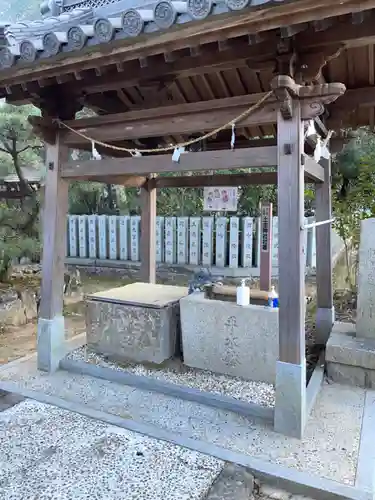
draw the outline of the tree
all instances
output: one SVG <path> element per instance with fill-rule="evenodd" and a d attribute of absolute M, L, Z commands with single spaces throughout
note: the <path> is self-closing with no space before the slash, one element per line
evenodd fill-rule
<path fill-rule="evenodd" d="M 353 288 L 350 255 L 351 248 L 358 250 L 360 238 L 360 226 L 361 220 L 375 216 L 375 135 L 367 129 L 361 129 L 354 133 L 353 137 L 340 154 L 337 155 L 333 168 L 332 183 L 332 197 L 333 213 L 335 218 L 334 227 L 344 242 L 347 271 L 347 281 L 350 287 Z M 356 259 L 355 264 L 359 264 Z"/>
<path fill-rule="evenodd" d="M 34 114 L 38 111 L 33 106 L 17 107 L 7 104 L 0 107 L 0 159 L 1 165 L 0 169 L 3 175 L 10 173 L 16 173 L 19 179 L 20 189 L 25 193 L 25 197 L 19 200 L 4 201 L 0 200 L 0 280 L 4 280 L 8 275 L 13 259 L 25 256 L 35 258 L 39 251 L 39 239 L 38 220 L 40 204 L 38 194 L 30 186 L 24 176 L 23 167 L 34 167 L 40 169 L 42 161 L 42 145 L 33 134 L 27 118 L 30 114 Z"/>

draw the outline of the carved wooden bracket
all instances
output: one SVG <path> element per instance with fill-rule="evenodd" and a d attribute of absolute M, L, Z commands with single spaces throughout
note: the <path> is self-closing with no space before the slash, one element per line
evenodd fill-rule
<path fill-rule="evenodd" d="M 295 76 L 296 81 L 301 84 L 310 84 L 319 82 L 322 76 L 322 69 L 332 60 L 339 56 L 344 48 L 345 47 L 341 44 L 322 48 L 319 52 L 300 54 L 297 56 Z"/>
<path fill-rule="evenodd" d="M 276 98 L 280 103 L 280 110 L 285 120 L 291 119 L 293 111 L 292 100 L 299 100 L 301 105 L 301 114 L 304 119 L 311 119 L 322 114 L 325 110 L 325 106 L 333 102 L 345 93 L 346 89 L 345 85 L 341 83 L 331 83 L 305 86 L 297 84 L 290 76 L 284 75 L 279 75 L 272 80 L 271 85 Z"/>

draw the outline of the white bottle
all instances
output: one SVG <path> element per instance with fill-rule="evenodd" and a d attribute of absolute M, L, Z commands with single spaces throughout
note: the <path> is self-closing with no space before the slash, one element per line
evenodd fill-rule
<path fill-rule="evenodd" d="M 278 295 L 275 289 L 275 286 L 271 286 L 271 291 L 268 296 L 268 306 L 274 308 L 278 308 Z"/>
<path fill-rule="evenodd" d="M 242 278 L 241 282 L 241 286 L 237 287 L 236 292 L 236 299 L 237 305 L 244 306 L 246 306 L 250 304 L 250 288 L 245 285 L 246 280 Z"/>

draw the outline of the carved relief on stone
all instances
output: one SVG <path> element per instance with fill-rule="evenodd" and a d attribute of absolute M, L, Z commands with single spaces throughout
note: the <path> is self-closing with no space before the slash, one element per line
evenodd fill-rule
<path fill-rule="evenodd" d="M 238 330 L 238 326 L 237 321 L 235 316 L 231 316 L 225 321 L 224 325 L 228 331 L 228 334 L 224 341 L 224 345 L 225 349 L 222 360 L 227 366 L 232 367 L 238 366 L 240 362 L 239 355 L 239 351 Z"/>
<path fill-rule="evenodd" d="M 140 35 L 142 33 L 144 25 L 144 21 L 138 11 L 134 9 L 129 9 L 123 13 L 122 20 L 122 25 L 124 33 L 128 36 L 133 37 Z"/>
<path fill-rule="evenodd" d="M 155 5 L 154 9 L 154 13 L 155 23 L 162 29 L 167 29 L 171 27 L 176 21 L 177 16 L 177 12 L 175 8 L 172 3 L 168 0 L 161 0 Z"/>
<path fill-rule="evenodd" d="M 90 343 L 95 344 L 102 344 L 106 346 L 112 346 L 116 349 L 123 349 L 125 352 L 140 351 L 147 349 L 159 350 L 160 346 L 160 338 L 159 333 L 161 326 L 160 312 L 154 309 L 131 306 L 120 304 L 93 301 L 88 303 L 87 320 L 87 324 L 90 329 Z"/>
<path fill-rule="evenodd" d="M 193 19 L 198 20 L 202 20 L 208 17 L 212 10 L 213 4 L 212 0 L 188 0 L 187 4 L 187 8 L 188 12 Z"/>

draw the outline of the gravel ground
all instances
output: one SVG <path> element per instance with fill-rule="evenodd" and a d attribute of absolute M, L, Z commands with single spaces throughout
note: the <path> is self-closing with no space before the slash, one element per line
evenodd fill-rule
<path fill-rule="evenodd" d="M 27 499 L 50 500 L 134 500 L 200 500 L 205 497 L 211 485 L 224 466 L 223 461 L 165 442 L 156 440 L 67 411 L 49 405 L 27 400 L 0 414 L 0 487 L 2 500 L 23 500 Z"/>
<path fill-rule="evenodd" d="M 151 367 L 140 364 L 130 364 L 123 366 L 105 359 L 104 357 L 89 350 L 85 346 L 71 352 L 68 356 L 69 359 L 83 361 L 100 366 L 141 376 L 151 377 L 162 381 L 197 389 L 203 391 L 215 393 L 232 397 L 238 400 L 255 403 L 262 406 L 273 407 L 275 402 L 275 393 L 274 386 L 266 383 L 249 381 L 240 378 L 217 374 L 212 372 L 187 367 L 181 363 L 173 362 L 164 367 Z"/>

